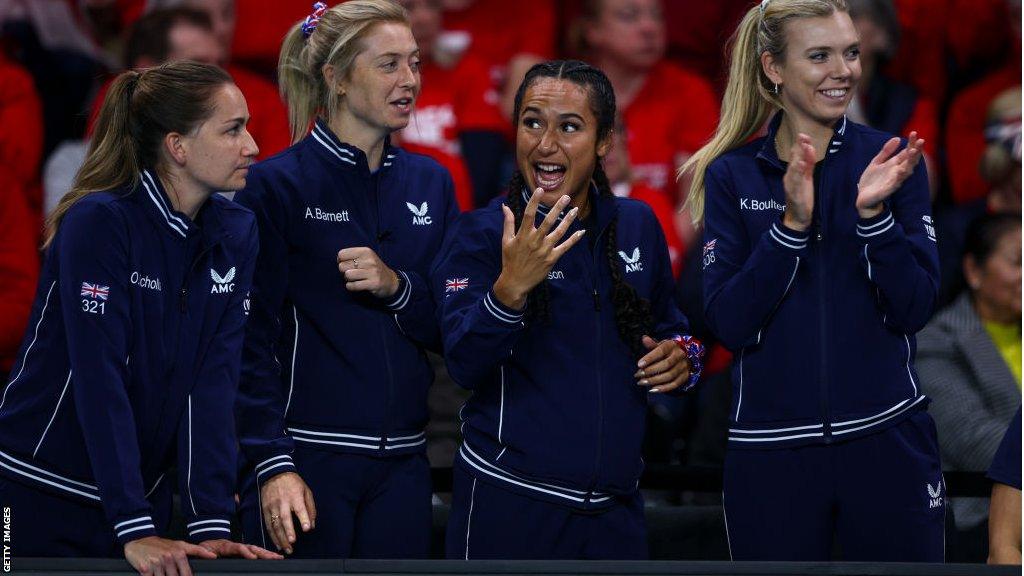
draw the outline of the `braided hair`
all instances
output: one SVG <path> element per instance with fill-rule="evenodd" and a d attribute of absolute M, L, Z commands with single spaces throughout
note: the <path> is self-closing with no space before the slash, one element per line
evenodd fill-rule
<path fill-rule="evenodd" d="M 570 60 L 537 63 L 526 74 L 515 95 L 513 121 L 517 124 L 526 90 L 539 79 L 546 78 L 563 79 L 587 89 L 591 110 L 597 120 L 598 140 L 610 136 L 614 127 L 616 112 L 615 95 L 610 82 L 602 71 L 583 62 Z M 637 356 L 646 352 L 640 339 L 651 329 L 650 303 L 639 296 L 634 288 L 625 281 L 617 253 L 617 216 L 608 226 L 604 247 L 613 283 L 611 298 L 614 308 L 616 324 L 620 337 Z M 527 324 L 547 322 L 550 316 L 550 298 L 547 280 L 542 280 L 527 296 Z M 527 182 L 518 168 L 514 173 L 508 187 L 507 204 L 514 215 L 516 230 L 522 223 L 526 202 L 522 194 Z M 614 197 L 611 186 L 598 156 L 592 178 L 601 198 Z"/>

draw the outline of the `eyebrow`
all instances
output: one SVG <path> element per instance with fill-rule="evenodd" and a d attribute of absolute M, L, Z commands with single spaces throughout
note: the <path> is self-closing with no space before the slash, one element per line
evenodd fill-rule
<path fill-rule="evenodd" d="M 251 117 L 249 116 L 238 116 L 240 117 L 235 117 L 227 120 L 222 123 L 226 125 L 230 124 L 239 123 L 243 125 L 247 124 Z"/>
<path fill-rule="evenodd" d="M 385 58 L 398 57 L 418 55 L 421 49 L 417 48 L 407 53 L 394 52 L 394 51 L 381 54 L 375 57 L 377 59 L 381 59 Z"/>
<path fill-rule="evenodd" d="M 828 51 L 833 49 L 833 46 L 826 46 L 817 46 L 806 49 L 805 53 L 808 53 L 816 51 Z M 854 47 L 859 47 L 860 41 L 849 44 L 843 51 L 848 50 Z"/>
<path fill-rule="evenodd" d="M 559 114 L 559 119 L 575 118 L 582 122 L 585 122 L 584 118 L 580 115 L 576 113 L 571 112 L 567 113 L 563 113 Z M 534 106 L 528 106 L 524 109 L 523 113 L 531 112 L 540 115 L 544 114 L 540 109 Z"/>

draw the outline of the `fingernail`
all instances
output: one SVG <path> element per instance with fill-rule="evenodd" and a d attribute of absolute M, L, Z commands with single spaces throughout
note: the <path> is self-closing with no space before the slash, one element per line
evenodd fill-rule
<path fill-rule="evenodd" d="M 645 386 L 649 385 L 649 381 L 647 379 L 643 379 L 639 381 L 639 385 Z"/>
<path fill-rule="evenodd" d="M 642 369 L 643 368 L 646 366 L 646 361 L 643 360 L 639 360 L 637 366 Z"/>
<path fill-rule="evenodd" d="M 662 391 L 658 388 L 651 388 L 649 391 L 649 393 L 659 393 Z"/>
<path fill-rule="evenodd" d="M 309 530 L 310 528 L 310 524 L 306 523 L 305 522 L 302 526 L 304 530 Z"/>
<path fill-rule="evenodd" d="M 574 207 L 570 210 L 570 214 L 575 214 L 577 211 L 578 213 L 578 207 Z"/>
<path fill-rule="evenodd" d="M 634 374 L 634 378 L 640 378 L 644 375 L 642 370 L 639 370 Z"/>

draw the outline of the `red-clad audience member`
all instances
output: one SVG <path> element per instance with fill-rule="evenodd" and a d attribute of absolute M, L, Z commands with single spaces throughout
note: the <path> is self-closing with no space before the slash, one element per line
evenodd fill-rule
<path fill-rule="evenodd" d="M 473 53 L 467 53 L 456 62 L 436 61 L 434 48 L 442 29 L 442 0 L 399 0 L 409 15 L 411 27 L 420 49 L 420 70 L 422 85 L 409 126 L 399 133 L 398 137 L 403 148 L 433 157 L 449 170 L 455 184 L 457 199 L 461 208 L 467 210 L 483 205 L 500 190 L 500 183 L 481 179 L 479 186 L 472 174 L 495 174 L 503 145 L 503 135 L 507 125 L 496 105 L 487 101 L 486 95 L 491 89 L 486 64 Z M 499 150 L 481 170 L 473 170 L 468 159 L 477 160 L 480 147 L 473 139 L 490 139 L 489 147 Z"/>
<path fill-rule="evenodd" d="M 13 364 L 26 329 L 34 298 L 39 271 L 39 256 L 37 248 L 40 228 L 38 215 L 32 213 L 27 204 L 25 191 L 20 183 L 18 174 L 7 162 L 7 158 L 0 157 L 0 182 L 4 183 L 3 192 L 0 196 L 0 278 L 4 278 L 0 285 L 0 377 L 4 381 Z M 6 112 L 5 104 L 0 101 L 0 113 Z"/>
<path fill-rule="evenodd" d="M 535 63 L 555 57 L 556 19 L 554 0 L 443 0 L 445 31 L 438 40 L 436 51 L 454 60 L 468 52 L 485 61 L 488 67 L 493 90 L 489 95 L 489 101 L 497 105 L 504 115 L 510 118 L 515 92 L 527 70 Z"/>
<path fill-rule="evenodd" d="M 214 35 L 210 16 L 206 11 L 183 7 L 156 10 L 145 14 L 132 26 L 125 49 L 125 67 L 130 68 L 147 68 L 169 61 L 188 59 L 224 66 L 226 57 L 221 38 Z M 246 98 L 251 118 L 247 127 L 260 149 L 260 158 L 266 158 L 290 146 L 290 133 L 287 122 L 287 113 L 275 86 L 261 77 L 244 69 L 227 65 L 227 69 Z M 93 104 L 89 125 L 91 129 L 111 79 L 100 89 Z"/>
<path fill-rule="evenodd" d="M 676 184 L 675 171 L 691 154 L 702 146 L 714 131 L 718 120 L 718 101 L 709 83 L 701 77 L 665 60 L 666 36 L 661 0 L 585 0 L 579 25 L 581 42 L 580 53 L 591 60 L 606 73 L 615 88 L 618 105 L 628 129 L 628 147 L 634 179 L 662 192 L 674 204 L 680 204 L 685 194 L 685 183 Z M 677 217 L 677 228 L 685 241 L 692 233 L 687 215 Z"/>
<path fill-rule="evenodd" d="M 9 171 L 1 181 L 5 184 L 4 195 L 9 195 L 13 192 L 5 187 L 8 182 L 16 184 L 26 200 L 37 228 L 41 228 L 41 190 L 39 184 L 39 174 L 44 135 L 43 129 L 42 106 L 32 79 L 29 73 L 0 53 L 0 163 L 6 166 Z"/>
<path fill-rule="evenodd" d="M 948 84 L 947 63 L 946 22 L 948 18 L 951 0 L 894 0 L 900 27 L 900 44 L 894 56 L 885 66 L 886 75 L 891 78 L 897 78 L 910 84 L 934 102 L 944 102 Z"/>
<path fill-rule="evenodd" d="M 232 35 L 230 57 L 232 62 L 249 68 L 269 77 L 276 73 L 281 43 L 289 28 L 293 23 L 309 15 L 314 0 L 235 0 L 234 18 L 236 28 L 245 32 Z M 338 0 L 326 2 L 330 5 L 338 4 Z"/>
<path fill-rule="evenodd" d="M 1011 21 L 1015 36 L 1013 44 L 1008 47 L 1007 63 L 1000 69 L 959 93 L 951 105 L 945 128 L 945 142 L 949 179 L 953 201 L 959 204 L 985 197 L 991 185 L 981 178 L 978 170 L 979 162 L 986 147 L 985 132 L 989 106 L 999 94 L 1011 88 L 1021 85 L 1021 32 L 1020 6 L 1018 1 L 1016 10 L 1011 10 Z"/>
<path fill-rule="evenodd" d="M 910 133 L 916 131 L 919 137 L 925 140 L 925 159 L 933 192 L 937 187 L 938 172 L 935 162 L 939 134 L 937 106 L 933 100 L 910 85 L 893 78 L 884 72 L 884 66 L 895 54 L 900 43 L 900 26 L 893 0 L 847 0 L 849 12 L 860 38 L 861 78 L 857 86 L 857 95 L 851 102 L 847 114 L 855 122 L 865 124 L 886 132 L 909 137 Z"/>
<path fill-rule="evenodd" d="M 666 241 L 674 278 L 678 279 L 682 268 L 686 249 L 676 230 L 675 224 L 676 212 L 675 207 L 664 194 L 633 178 L 629 153 L 626 140 L 627 129 L 621 117 L 618 117 L 613 134 L 613 146 L 604 159 L 604 169 L 614 192 L 617 196 L 634 198 L 648 204 L 652 209 L 663 231 Z"/>

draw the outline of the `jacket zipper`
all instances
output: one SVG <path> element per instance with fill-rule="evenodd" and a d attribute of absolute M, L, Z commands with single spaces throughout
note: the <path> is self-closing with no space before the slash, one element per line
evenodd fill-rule
<path fill-rule="evenodd" d="M 603 357 L 601 344 L 603 336 L 601 317 L 600 295 L 599 290 L 600 274 L 597 260 L 604 228 L 597 233 L 592 251 L 593 289 L 594 307 L 596 323 L 595 338 L 595 365 L 597 400 L 597 442 L 595 451 L 593 471 L 589 485 L 587 498 L 589 499 L 594 491 L 598 480 L 600 462 L 603 449 L 603 390 L 602 373 L 598 359 Z"/>
<path fill-rule="evenodd" d="M 382 454 L 386 453 L 387 438 L 390 431 L 391 415 L 391 400 L 394 394 L 394 378 L 391 368 L 389 345 L 385 323 L 382 318 L 379 325 L 387 379 L 387 385 L 385 389 L 384 406 L 384 418 L 381 429 L 380 450 Z M 382 212 L 381 203 L 380 182 L 383 177 L 383 161 L 374 180 L 374 198 L 371 204 L 375 209 L 375 219 L 376 224 L 374 238 L 382 238 L 381 216 Z M 376 248 L 379 259 L 384 260 L 383 247 L 378 241 Z M 386 148 L 382 155 L 386 158 Z"/>
<path fill-rule="evenodd" d="M 819 374 L 821 416 L 823 424 L 823 438 L 825 443 L 830 443 L 832 439 L 828 396 L 829 392 L 828 379 L 828 364 L 827 360 L 828 346 L 827 342 L 828 330 L 826 315 L 827 305 L 824 260 L 824 245 L 823 222 L 825 211 L 822 205 L 825 161 L 827 161 L 828 151 L 832 146 L 832 139 L 830 139 L 826 154 L 821 163 L 815 184 L 815 207 L 818 213 L 818 217 L 815 226 L 815 249 L 817 257 L 818 294 L 819 306 L 819 336 L 820 376 Z"/>

